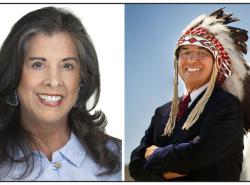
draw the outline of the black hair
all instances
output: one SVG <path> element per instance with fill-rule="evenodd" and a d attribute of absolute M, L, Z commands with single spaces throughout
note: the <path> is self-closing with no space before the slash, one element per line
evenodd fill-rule
<path fill-rule="evenodd" d="M 24 60 L 30 40 L 34 35 L 41 33 L 49 35 L 59 32 L 66 32 L 71 36 L 76 46 L 80 62 L 81 82 L 84 86 L 79 91 L 77 106 L 72 108 L 69 113 L 68 120 L 70 128 L 85 148 L 94 161 L 107 170 L 97 175 L 107 175 L 115 173 L 119 171 L 121 167 L 120 155 L 121 151 L 121 141 L 106 134 L 105 127 L 107 123 L 105 115 L 102 111 L 97 111 L 90 113 L 95 107 L 98 102 L 100 94 L 100 78 L 98 61 L 95 49 L 90 38 L 80 20 L 72 13 L 64 9 L 52 7 L 46 7 L 31 12 L 22 17 L 19 21 L 15 23 L 9 34 L 2 45 L 0 52 L 0 130 L 0 167 L 8 161 L 11 170 L 17 162 L 26 162 L 26 167 L 19 178 L 23 178 L 29 175 L 34 168 L 34 162 L 31 145 L 32 141 L 31 134 L 23 128 L 20 122 L 20 106 L 12 106 L 6 103 L 6 98 L 16 90 L 20 82 Z M 14 157 L 20 150 L 24 157 L 21 160 Z M 91 107 L 86 106 L 90 97 L 93 97 L 93 103 Z M 111 149 L 107 143 L 113 142 L 116 149 Z"/>

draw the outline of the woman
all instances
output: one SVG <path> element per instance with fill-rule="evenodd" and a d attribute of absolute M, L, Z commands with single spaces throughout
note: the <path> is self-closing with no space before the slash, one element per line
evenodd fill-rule
<path fill-rule="evenodd" d="M 106 119 L 104 114 L 100 111 L 91 114 L 98 101 L 100 93 L 100 77 L 97 57 L 94 48 L 86 31 L 78 18 L 65 10 L 52 7 L 47 7 L 29 13 L 20 19 L 14 26 L 2 46 L 0 53 L 0 82 L 1 86 L 0 119 L 0 180 L 97 180 L 121 180 L 120 159 L 121 144 L 119 140 L 105 134 Z M 93 96 L 92 107 L 88 100 Z"/>

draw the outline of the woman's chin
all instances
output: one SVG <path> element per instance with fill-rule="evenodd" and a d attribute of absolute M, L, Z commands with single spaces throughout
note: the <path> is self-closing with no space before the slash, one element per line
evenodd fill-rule
<path fill-rule="evenodd" d="M 53 112 L 49 113 L 48 113 L 41 115 L 41 114 L 37 117 L 39 121 L 40 122 L 44 124 L 51 124 L 49 125 L 53 124 L 57 125 L 57 123 L 67 122 L 67 115 L 65 114 L 53 114 Z"/>

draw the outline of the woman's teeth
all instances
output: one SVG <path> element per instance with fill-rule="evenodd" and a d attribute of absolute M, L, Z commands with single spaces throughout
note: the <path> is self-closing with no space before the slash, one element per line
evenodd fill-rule
<path fill-rule="evenodd" d="M 62 99 L 62 96 L 57 96 L 43 95 L 38 95 L 41 99 L 47 101 L 45 102 L 53 103 L 58 101 Z"/>

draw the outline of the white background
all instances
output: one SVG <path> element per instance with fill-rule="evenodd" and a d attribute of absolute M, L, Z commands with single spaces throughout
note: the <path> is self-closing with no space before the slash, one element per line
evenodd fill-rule
<path fill-rule="evenodd" d="M 123 139 L 124 133 L 124 5 L 115 4 L 107 5 L 99 4 L 94 5 L 88 4 L 69 5 L 67 4 L 55 4 L 51 5 L 47 4 L 36 5 L 20 4 L 8 5 L 0 4 L 0 23 L 1 27 L 0 32 L 0 46 L 9 33 L 12 26 L 23 16 L 29 12 L 43 7 L 50 6 L 65 8 L 69 10 L 77 16 L 82 22 L 93 42 L 98 56 L 100 68 L 101 80 L 101 94 L 99 102 L 96 108 L 96 111 L 100 109 L 107 115 L 108 123 L 106 130 L 108 134 L 118 138 Z"/>

